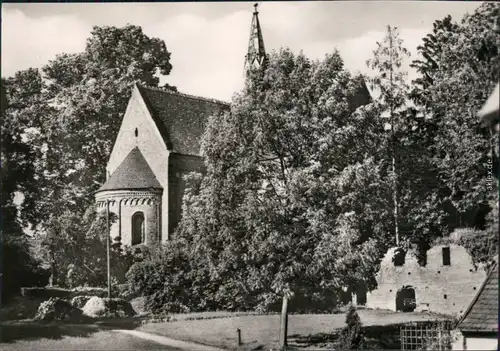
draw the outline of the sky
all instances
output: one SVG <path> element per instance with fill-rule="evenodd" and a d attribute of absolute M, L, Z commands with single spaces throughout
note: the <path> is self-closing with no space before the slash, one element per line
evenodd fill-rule
<path fill-rule="evenodd" d="M 229 101 L 232 95 L 243 86 L 244 57 L 247 49 L 254 2 L 239 2 L 165 3 L 47 3 L 2 4 L 1 77 L 12 76 L 16 71 L 34 67 L 39 68 L 60 53 L 73 53 L 83 51 L 93 25 L 123 26 L 129 23 L 141 26 L 146 35 L 163 39 L 171 55 L 172 73 L 161 80 L 176 86 L 181 92 Z M 346 68 L 353 72 L 370 73 L 365 62 L 371 58 L 377 42 L 383 39 L 386 25 L 397 26 L 413 60 L 417 55 L 416 49 L 424 36 L 431 31 L 433 22 L 449 14 L 458 21 L 467 13 L 471 13 L 479 6 L 480 2 L 386 1 L 332 1 L 290 2 L 259 2 L 259 16 L 265 44 L 267 51 L 288 47 L 295 52 L 303 51 L 310 59 L 320 59 L 337 48 L 344 61 Z M 409 79 L 415 77 L 415 72 L 409 70 Z"/>

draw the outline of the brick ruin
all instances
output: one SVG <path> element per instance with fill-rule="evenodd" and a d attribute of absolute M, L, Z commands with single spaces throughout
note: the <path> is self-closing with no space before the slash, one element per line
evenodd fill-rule
<path fill-rule="evenodd" d="M 378 288 L 366 294 L 366 307 L 392 310 L 412 311 L 426 311 L 451 315 L 458 315 L 463 313 L 479 289 L 486 276 L 485 270 L 474 265 L 471 257 L 463 246 L 452 244 L 447 245 L 436 245 L 427 251 L 427 262 L 425 266 L 421 266 L 418 261 L 414 249 L 406 252 L 399 248 L 391 248 L 381 261 L 380 270 L 376 277 Z M 412 300 L 416 301 L 414 305 L 408 302 Z"/>

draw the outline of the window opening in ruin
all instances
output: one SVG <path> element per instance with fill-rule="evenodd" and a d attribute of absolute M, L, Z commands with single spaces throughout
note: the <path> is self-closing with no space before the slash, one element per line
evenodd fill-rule
<path fill-rule="evenodd" d="M 447 299 L 447 294 L 444 294 L 444 299 Z"/>
<path fill-rule="evenodd" d="M 144 243 L 145 226 L 144 215 L 142 212 L 136 212 L 132 217 L 132 245 L 137 245 L 143 243 Z"/>
<path fill-rule="evenodd" d="M 418 263 L 421 267 L 425 267 L 427 263 L 427 252 L 430 248 L 431 247 L 428 242 L 427 242 L 422 239 L 423 240 L 418 241 L 417 248 L 417 257 Z"/>
<path fill-rule="evenodd" d="M 409 312 L 413 312 L 416 307 L 416 298 L 415 289 L 410 286 L 404 286 L 397 292 L 396 297 L 396 311 Z"/>
<path fill-rule="evenodd" d="M 450 261 L 450 248 L 448 247 L 443 247 L 442 250 L 442 255 L 443 265 L 445 266 L 449 266 L 451 262 Z"/>
<path fill-rule="evenodd" d="M 135 128 L 135 137 L 138 137 L 138 128 Z"/>
<path fill-rule="evenodd" d="M 395 266 L 403 266 L 405 263 L 405 257 L 406 253 L 403 249 L 399 248 L 395 250 L 394 254 L 393 259 L 392 259 Z"/>
<path fill-rule="evenodd" d="M 361 285 L 359 285 L 356 289 L 356 301 L 357 305 L 366 305 L 367 297 L 367 290 L 365 286 Z"/>

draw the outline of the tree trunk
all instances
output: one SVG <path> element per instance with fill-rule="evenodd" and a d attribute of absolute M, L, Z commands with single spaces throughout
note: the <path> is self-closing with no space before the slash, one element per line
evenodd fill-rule
<path fill-rule="evenodd" d="M 281 316 L 280 327 L 280 332 L 279 345 L 281 350 L 285 349 L 287 345 L 287 339 L 288 317 L 288 298 L 285 294 L 283 297 Z"/>

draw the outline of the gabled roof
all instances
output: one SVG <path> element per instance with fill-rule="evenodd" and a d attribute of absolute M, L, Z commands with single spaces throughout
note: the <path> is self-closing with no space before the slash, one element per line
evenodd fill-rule
<path fill-rule="evenodd" d="M 499 285 L 498 268 L 498 264 L 495 264 L 488 275 L 485 281 L 481 287 L 458 324 L 458 328 L 463 332 L 493 332 L 498 333 L 498 316 L 499 312 L 498 295 Z"/>
<path fill-rule="evenodd" d="M 151 189 L 163 189 L 141 152 L 138 147 L 135 147 L 127 156 L 117 168 L 105 183 L 98 191 L 115 190 L 128 190 Z"/>
<path fill-rule="evenodd" d="M 229 104 L 221 101 L 183 94 L 174 91 L 137 85 L 138 89 L 166 144 L 168 149 L 176 153 L 187 155 L 200 155 L 200 142 L 206 126 L 209 117 L 225 110 L 229 110 Z"/>

